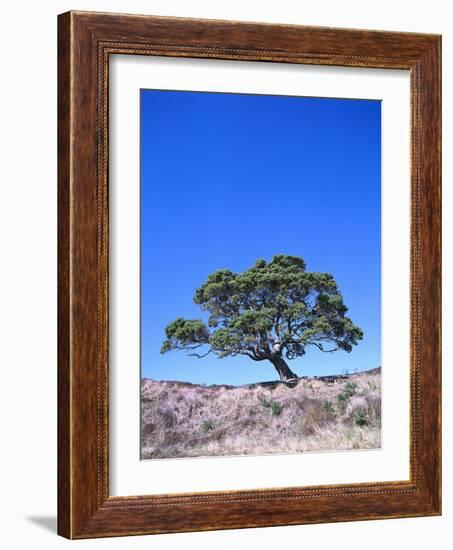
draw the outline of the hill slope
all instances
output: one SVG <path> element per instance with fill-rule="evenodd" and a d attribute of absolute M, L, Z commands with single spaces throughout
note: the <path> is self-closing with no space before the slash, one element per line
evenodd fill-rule
<path fill-rule="evenodd" d="M 310 378 L 300 379 L 292 383 L 274 382 L 253 384 L 241 387 L 227 386 L 204 386 L 181 382 L 142 380 L 141 429 L 142 458 L 155 458 L 238 455 L 379 448 L 381 443 L 381 385 L 380 368 L 366 373 L 338 377 Z"/>

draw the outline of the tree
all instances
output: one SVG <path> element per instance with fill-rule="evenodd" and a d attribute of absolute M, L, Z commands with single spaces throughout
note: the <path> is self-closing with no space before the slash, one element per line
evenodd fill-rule
<path fill-rule="evenodd" d="M 346 316 L 347 308 L 344 304 L 342 296 L 332 275 L 328 273 L 307 272 L 303 258 L 287 255 L 275 255 L 269 263 L 260 258 L 252 268 L 239 273 L 226 269 L 221 269 L 209 275 L 205 283 L 195 292 L 194 302 L 210 314 L 206 325 L 201 319 L 193 320 L 178 318 L 165 327 L 166 339 L 162 344 L 161 354 L 172 350 L 188 350 L 190 355 L 202 358 L 211 353 L 221 357 L 244 355 L 255 362 L 270 361 L 277 371 L 281 380 L 297 378 L 284 359 L 291 360 L 304 355 L 307 347 L 313 346 L 322 352 L 330 353 L 339 350 L 350 352 L 363 336 L 362 330 L 353 324 L 350 318 Z"/>

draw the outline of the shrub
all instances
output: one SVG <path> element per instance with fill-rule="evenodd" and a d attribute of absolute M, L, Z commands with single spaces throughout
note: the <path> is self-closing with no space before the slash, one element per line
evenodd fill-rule
<path fill-rule="evenodd" d="M 283 409 L 283 406 L 278 403 L 274 401 L 271 402 L 271 408 L 270 406 L 273 415 L 275 416 L 279 416 L 281 413 Z"/>
<path fill-rule="evenodd" d="M 369 420 L 367 412 L 363 409 L 358 409 L 354 412 L 353 417 L 354 423 L 358 426 L 364 426 L 369 424 Z"/>
<path fill-rule="evenodd" d="M 260 402 L 263 407 L 268 408 L 271 410 L 272 414 L 276 416 L 280 415 L 283 409 L 283 406 L 278 403 L 274 401 L 270 401 L 264 398 L 259 398 Z"/>
<path fill-rule="evenodd" d="M 335 408 L 333 404 L 330 400 L 326 400 L 323 405 L 324 409 L 328 414 L 335 415 Z"/>
<path fill-rule="evenodd" d="M 272 402 L 262 397 L 259 397 L 259 401 L 261 405 L 265 408 L 270 408 Z"/>
<path fill-rule="evenodd" d="M 357 392 L 358 387 L 357 383 L 353 382 L 349 382 L 344 386 L 343 393 L 347 394 L 349 398 L 356 394 Z"/>
<path fill-rule="evenodd" d="M 354 382 L 346 383 L 341 392 L 337 395 L 338 408 L 341 414 L 344 414 L 346 411 L 348 403 L 351 397 L 356 394 L 358 389 L 358 385 Z"/>
<path fill-rule="evenodd" d="M 349 397 L 347 394 L 342 392 L 343 393 L 338 394 L 337 399 L 337 405 L 339 410 L 341 414 L 344 414 L 348 405 Z"/>
<path fill-rule="evenodd" d="M 204 420 L 202 424 L 202 429 L 204 432 L 208 432 L 213 430 L 214 429 L 214 425 L 212 421 L 213 420 Z"/>

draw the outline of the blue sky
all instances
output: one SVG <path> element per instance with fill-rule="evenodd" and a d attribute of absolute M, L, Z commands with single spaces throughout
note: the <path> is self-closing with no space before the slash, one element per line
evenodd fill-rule
<path fill-rule="evenodd" d="M 160 380 L 180 380 L 209 384 L 221 383 L 238 384 L 276 379 L 276 372 L 269 362 L 254 362 L 245 357 L 219 359 L 213 355 L 200 360 L 177 350 L 160 355 L 165 326 L 177 317 L 206 319 L 207 315 L 192 301 L 196 288 L 200 287 L 211 272 L 224 267 L 239 272 L 251 267 L 258 258 L 269 259 L 279 253 L 301 256 L 307 264 L 307 270 L 333 273 L 353 321 L 364 330 L 364 339 L 350 352 L 323 353 L 315 348 L 288 364 L 299 375 L 320 375 L 373 368 L 380 365 L 381 283 L 380 271 L 381 237 L 381 106 L 380 101 L 236 94 L 141 90 L 141 334 L 142 376 Z"/>

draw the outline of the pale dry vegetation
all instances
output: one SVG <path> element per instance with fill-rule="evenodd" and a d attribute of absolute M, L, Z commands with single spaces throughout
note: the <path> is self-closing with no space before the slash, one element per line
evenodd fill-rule
<path fill-rule="evenodd" d="M 381 385 L 380 368 L 366 373 L 351 375 L 333 381 L 310 378 L 301 379 L 293 385 L 281 382 L 257 384 L 239 387 L 227 386 L 203 386 L 180 382 L 142 380 L 141 431 L 141 455 L 143 459 L 150 458 L 216 456 L 346 450 L 379 448 L 381 444 Z"/>

